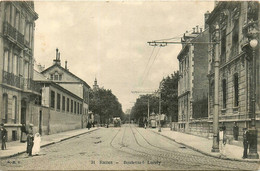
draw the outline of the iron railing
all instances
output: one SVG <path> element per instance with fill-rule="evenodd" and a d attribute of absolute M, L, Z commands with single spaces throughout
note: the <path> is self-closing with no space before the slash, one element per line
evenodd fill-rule
<path fill-rule="evenodd" d="M 40 92 L 40 85 L 35 82 L 35 81 L 30 78 L 31 79 L 24 78 L 20 76 L 17 76 L 12 73 L 6 72 L 8 71 L 3 71 L 3 83 L 5 83 L 9 85 L 14 86 L 21 89 L 25 90 L 29 90 L 37 92 Z"/>
<path fill-rule="evenodd" d="M 8 22 L 4 22 L 4 35 L 5 35 L 12 38 L 13 40 L 18 42 L 19 43 L 23 45 L 26 45 L 28 48 L 30 44 L 29 43 L 26 39 L 25 41 L 24 35 L 21 33 L 14 27 L 9 23 Z"/>

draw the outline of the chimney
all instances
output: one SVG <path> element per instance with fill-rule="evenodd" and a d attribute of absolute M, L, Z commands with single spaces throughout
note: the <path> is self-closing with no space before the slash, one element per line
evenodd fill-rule
<path fill-rule="evenodd" d="M 210 12 L 208 10 L 204 15 L 204 29 L 207 29 L 208 28 L 208 24 L 206 23 L 210 15 Z"/>
<path fill-rule="evenodd" d="M 67 71 L 67 59 L 65 62 L 65 68 Z"/>
<path fill-rule="evenodd" d="M 202 28 L 200 28 L 200 33 L 202 33 Z"/>
<path fill-rule="evenodd" d="M 60 54 L 58 48 L 56 48 L 56 59 L 53 60 L 53 64 L 57 64 L 60 65 Z"/>
<path fill-rule="evenodd" d="M 199 33 L 199 29 L 197 24 L 196 28 L 196 32 Z"/>
<path fill-rule="evenodd" d="M 193 29 L 193 33 L 195 33 L 195 26 Z"/>

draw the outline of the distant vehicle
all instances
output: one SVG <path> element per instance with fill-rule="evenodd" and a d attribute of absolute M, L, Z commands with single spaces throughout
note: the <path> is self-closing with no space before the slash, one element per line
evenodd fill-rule
<path fill-rule="evenodd" d="M 151 119 L 150 122 L 151 122 L 151 126 L 152 128 L 156 128 L 156 120 L 155 119 Z"/>
<path fill-rule="evenodd" d="M 121 121 L 120 117 L 116 117 L 112 119 L 114 120 L 113 121 L 114 127 L 121 127 Z"/>

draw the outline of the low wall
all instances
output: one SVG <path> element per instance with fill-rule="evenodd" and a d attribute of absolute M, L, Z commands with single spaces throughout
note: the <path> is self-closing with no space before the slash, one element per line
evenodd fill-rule
<path fill-rule="evenodd" d="M 49 121 L 50 129 L 50 134 L 54 134 L 57 133 L 81 128 L 81 115 L 77 114 L 73 114 L 63 113 L 58 111 L 52 110 L 50 110 L 50 123 Z"/>

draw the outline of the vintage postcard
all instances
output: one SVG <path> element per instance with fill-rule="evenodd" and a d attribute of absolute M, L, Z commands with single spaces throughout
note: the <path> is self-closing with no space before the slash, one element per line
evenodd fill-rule
<path fill-rule="evenodd" d="M 98 1 L 88 0 L 16 1 L 0 1 L 0 136 L 1 143 L 0 160 L 0 170 L 259 170 L 260 118 L 260 62 L 259 33 L 260 5 L 259 1 L 168 0 L 124 0 Z"/>

